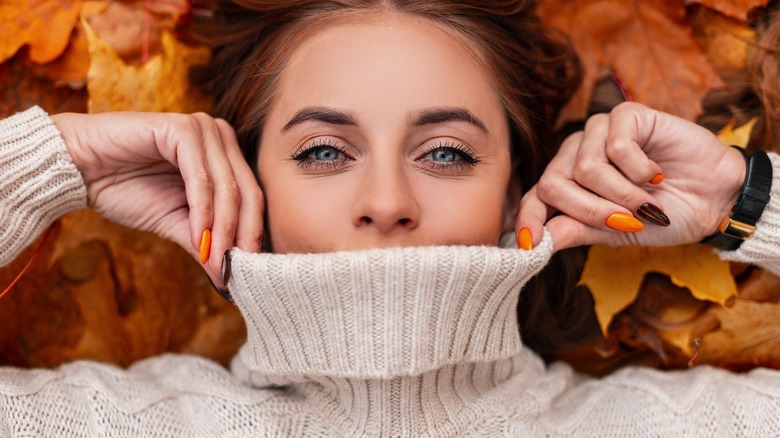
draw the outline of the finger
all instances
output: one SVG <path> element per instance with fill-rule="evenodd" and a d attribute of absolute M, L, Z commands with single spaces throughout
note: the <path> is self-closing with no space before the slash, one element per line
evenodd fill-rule
<path fill-rule="evenodd" d="M 225 121 L 217 118 L 217 122 L 228 160 L 233 169 L 234 175 L 240 189 L 240 206 L 235 241 L 236 246 L 248 252 L 260 252 L 263 228 L 264 199 L 254 174 L 241 153 L 233 128 Z"/>
<path fill-rule="evenodd" d="M 203 230 L 212 228 L 214 217 L 214 184 L 206 162 L 205 152 L 202 147 L 201 127 L 197 121 L 190 116 L 182 116 L 184 121 L 176 123 L 177 128 L 169 130 L 179 138 L 172 144 L 176 144 L 176 164 L 184 180 L 186 197 L 189 208 L 189 235 L 191 247 L 199 253 Z"/>
<path fill-rule="evenodd" d="M 239 187 L 234 175 L 232 166 L 227 156 L 220 129 L 216 121 L 206 114 L 194 114 L 203 128 L 201 130 L 203 146 L 206 152 L 206 161 L 210 175 L 214 183 L 214 194 L 213 203 L 215 211 L 211 232 L 212 240 L 208 262 L 210 269 L 214 272 L 221 272 L 222 258 L 225 251 L 233 247 L 235 239 L 239 211 L 241 200 Z"/>
<path fill-rule="evenodd" d="M 565 215 L 559 215 L 549 220 L 545 225 L 553 240 L 553 251 L 556 252 L 565 249 L 579 246 L 596 244 L 613 245 L 636 245 L 637 243 L 634 235 L 630 233 L 616 233 L 613 231 L 606 231 L 591 227 Z"/>
<path fill-rule="evenodd" d="M 536 247 L 541 241 L 543 234 L 544 224 L 553 212 L 548 206 L 538 198 L 536 186 L 534 186 L 524 195 L 520 202 L 520 209 L 516 221 L 515 228 L 518 239 L 518 247 L 528 250 Z"/>
<path fill-rule="evenodd" d="M 652 183 L 660 183 L 663 178 L 663 170 L 657 163 L 648 157 L 642 146 L 646 144 L 649 135 L 654 129 L 656 119 L 652 110 L 642 105 L 630 102 L 619 105 L 609 115 L 609 132 L 606 142 L 606 157 L 630 180 L 637 184 Z"/>
<path fill-rule="evenodd" d="M 556 209 L 584 224 L 597 229 L 630 232 L 641 231 L 645 226 L 638 221 L 628 209 L 609 200 L 603 198 L 585 189 L 566 175 L 558 172 L 552 172 L 547 171 L 536 185 L 539 199 L 547 205 Z"/>
<path fill-rule="evenodd" d="M 624 207 L 649 223 L 662 226 L 668 226 L 670 221 L 663 211 L 660 202 L 645 190 L 639 187 L 615 166 L 607 156 L 605 149 L 605 139 L 608 129 L 607 123 L 598 123 L 587 127 L 578 150 L 574 168 L 572 172 L 574 181 L 586 189 L 605 199 Z M 606 122 L 610 119 L 606 116 L 600 120 Z M 643 152 L 639 150 L 640 154 L 644 156 Z"/>

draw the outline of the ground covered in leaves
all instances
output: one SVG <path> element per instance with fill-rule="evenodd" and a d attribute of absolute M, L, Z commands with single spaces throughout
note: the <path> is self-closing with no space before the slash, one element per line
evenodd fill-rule
<path fill-rule="evenodd" d="M 126 229 L 83 210 L 58 220 L 31 267 L 17 285 L 0 300 L 0 366 L 49 367 L 84 357 L 124 365 L 167 351 L 201 354 L 225 364 L 246 338 L 244 324 L 235 308 L 214 293 L 201 269 L 180 247 L 149 234 Z M 195 112 L 209 109 L 209 102 L 188 83 L 188 68 L 208 61 L 209 51 L 190 42 L 187 25 L 194 19 L 208 18 L 216 1 L 160 0 L 2 0 L 0 10 L 0 118 L 37 104 L 50 112 L 96 112 L 120 110 Z M 690 245 L 670 249 L 592 247 L 581 281 L 593 295 L 597 326 L 588 345 L 550 357 L 569 361 L 582 371 L 600 375 L 630 363 L 662 367 L 684 367 L 704 363 L 739 370 L 780 364 L 780 280 L 756 267 L 730 264 L 719 260 L 706 246 Z M 720 72 L 744 66 L 756 36 L 753 24 L 764 15 L 768 0 L 541 0 L 541 20 L 567 33 L 584 63 L 585 81 L 561 114 L 560 124 L 585 118 L 595 84 L 604 77 L 617 76 L 631 99 L 691 120 L 700 114 L 702 99 L 708 91 L 724 86 Z M 39 245 L 38 241 L 9 266 L 0 270 L 0 291 L 13 281 Z M 746 145 L 751 125 L 725 127 L 720 134 L 725 143 Z"/>

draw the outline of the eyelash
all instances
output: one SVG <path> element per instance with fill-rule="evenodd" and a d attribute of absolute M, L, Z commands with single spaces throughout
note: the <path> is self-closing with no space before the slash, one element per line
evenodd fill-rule
<path fill-rule="evenodd" d="M 481 161 L 469 147 L 462 143 L 446 142 L 441 142 L 428 148 L 420 157 L 424 157 L 436 151 L 441 150 L 450 151 L 456 153 L 461 159 L 461 161 L 453 162 L 439 162 L 431 160 L 425 160 L 424 163 L 433 170 L 460 173 L 470 167 L 474 167 Z"/>
<path fill-rule="evenodd" d="M 329 169 L 335 169 L 341 167 L 348 161 L 353 160 L 346 152 L 345 148 L 334 143 L 329 139 L 318 139 L 298 152 L 291 154 L 290 159 L 298 162 L 298 166 L 304 168 L 312 168 L 316 170 Z M 428 159 L 423 161 L 424 165 L 435 171 L 445 172 L 460 173 L 470 167 L 474 167 L 481 161 L 471 149 L 464 144 L 449 142 L 442 142 L 431 146 L 423 152 L 418 160 L 436 151 L 443 150 L 453 152 L 459 156 L 461 160 L 454 162 L 439 162 Z M 336 150 L 342 157 L 334 160 L 318 160 L 310 158 L 311 154 L 323 148 L 328 148 Z"/>
<path fill-rule="evenodd" d="M 347 161 L 352 159 L 346 152 L 345 148 L 335 144 L 328 139 L 318 139 L 296 153 L 291 154 L 290 158 L 295 161 L 298 161 L 298 166 L 304 168 L 308 168 L 312 167 L 318 170 L 332 168 L 337 168 L 343 165 Z M 335 150 L 341 154 L 340 158 L 333 160 L 317 160 L 309 157 L 312 153 L 324 148 L 330 148 Z"/>

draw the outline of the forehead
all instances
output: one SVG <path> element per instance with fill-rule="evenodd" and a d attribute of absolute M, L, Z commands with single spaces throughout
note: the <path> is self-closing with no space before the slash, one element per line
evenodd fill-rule
<path fill-rule="evenodd" d="M 476 53 L 466 40 L 430 21 L 401 13 L 376 12 L 363 14 L 335 23 L 328 23 L 315 30 L 294 49 L 281 75 L 275 99 L 282 105 L 329 105 L 353 107 L 369 99 L 372 106 L 386 109 L 401 108 L 411 111 L 417 108 L 435 106 L 455 106 L 468 108 L 479 112 L 500 106 L 498 97 L 481 63 L 477 60 Z"/>

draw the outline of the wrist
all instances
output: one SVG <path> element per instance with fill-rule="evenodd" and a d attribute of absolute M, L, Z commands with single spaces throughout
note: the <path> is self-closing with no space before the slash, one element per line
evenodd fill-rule
<path fill-rule="evenodd" d="M 755 230 L 756 225 L 770 199 L 770 194 L 773 172 L 772 162 L 763 150 L 758 150 L 750 154 L 741 149 L 732 148 L 743 155 L 744 167 L 744 180 L 734 200 L 730 205 L 728 211 L 719 222 L 717 231 L 701 241 L 723 250 L 735 250 L 741 246 L 742 242 L 751 238 Z"/>
<path fill-rule="evenodd" d="M 84 156 L 78 136 L 72 127 L 79 123 L 77 119 L 79 115 L 75 113 L 62 113 L 58 114 L 50 115 L 51 119 L 58 130 L 73 163 L 85 179 L 86 168 Z"/>

